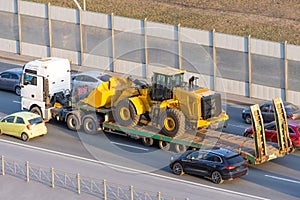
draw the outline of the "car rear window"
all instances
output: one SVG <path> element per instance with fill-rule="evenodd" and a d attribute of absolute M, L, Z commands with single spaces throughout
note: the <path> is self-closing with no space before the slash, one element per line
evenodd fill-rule
<path fill-rule="evenodd" d="M 36 117 L 38 118 L 34 118 L 27 121 L 32 125 L 38 124 L 43 122 L 43 119 L 40 117 Z"/>
<path fill-rule="evenodd" d="M 295 111 L 299 109 L 298 107 L 292 104 L 286 104 L 285 106 L 286 110 L 288 110 Z"/>
<path fill-rule="evenodd" d="M 244 159 L 240 156 L 239 155 L 235 155 L 235 156 L 230 157 L 226 159 L 229 165 L 230 163 L 230 165 L 233 164 L 239 163 L 244 161 Z"/>

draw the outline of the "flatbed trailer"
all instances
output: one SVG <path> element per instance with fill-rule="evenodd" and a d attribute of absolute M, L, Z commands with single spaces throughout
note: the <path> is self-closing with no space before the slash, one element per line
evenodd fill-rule
<path fill-rule="evenodd" d="M 80 123 L 80 126 L 83 127 L 84 131 L 88 133 L 93 134 L 100 130 L 105 132 L 117 134 L 137 139 L 141 139 L 144 145 L 148 146 L 152 146 L 155 140 L 160 148 L 167 151 L 171 148 L 178 153 L 183 152 L 189 148 L 196 149 L 210 149 L 214 147 L 222 147 L 233 150 L 238 153 L 251 164 L 261 164 L 276 158 L 282 157 L 291 152 L 293 149 L 289 148 L 289 144 L 284 148 L 276 143 L 266 142 L 264 131 L 258 131 L 254 134 L 254 138 L 250 138 L 238 135 L 223 132 L 209 129 L 201 129 L 196 131 L 186 130 L 185 133 L 178 136 L 172 137 L 166 136 L 160 133 L 160 129 L 145 120 L 141 119 L 139 124 L 133 127 L 128 127 L 122 126 L 114 122 L 111 108 L 95 108 L 86 104 L 79 104 L 74 107 L 67 109 L 59 108 L 54 112 L 60 116 L 60 121 L 66 121 L 69 128 L 69 116 L 74 115 L 72 116 L 78 119 L 76 123 Z M 259 115 L 253 117 L 254 122 L 260 119 Z M 257 126 L 263 127 L 263 124 L 258 124 Z M 252 112 L 258 113 L 258 109 Z M 89 127 L 93 127 L 93 130 L 89 130 Z M 284 135 L 288 137 L 288 133 Z M 99 119 L 103 120 L 100 123 Z"/>
<path fill-rule="evenodd" d="M 254 139 L 233 134 L 227 133 L 211 130 L 202 130 L 195 132 L 187 132 L 181 136 L 170 138 L 172 137 L 165 136 L 159 133 L 160 130 L 148 125 L 142 125 L 132 128 L 121 126 L 115 123 L 111 122 L 106 122 L 102 124 L 102 126 L 104 131 L 107 132 L 125 135 L 137 139 L 142 139 L 142 141 L 148 141 L 149 145 L 149 139 L 158 141 L 160 148 L 164 150 L 169 150 L 171 145 L 177 153 L 185 151 L 187 148 L 198 149 L 210 149 L 217 146 L 222 147 L 233 150 L 238 153 L 247 160 L 249 164 L 261 164 L 268 161 L 286 155 L 283 154 L 276 148 L 277 144 L 275 143 L 267 143 L 266 147 L 268 154 L 263 157 L 257 157 L 255 150 L 255 143 Z"/>

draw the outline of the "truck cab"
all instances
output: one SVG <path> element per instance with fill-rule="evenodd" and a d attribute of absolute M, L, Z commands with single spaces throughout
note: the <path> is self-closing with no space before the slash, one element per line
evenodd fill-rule
<path fill-rule="evenodd" d="M 51 119 L 51 113 L 50 111 L 53 106 L 53 98 L 58 94 L 63 94 L 70 93 L 71 89 L 71 70 L 70 63 L 68 59 L 52 57 L 38 59 L 30 62 L 29 62 L 23 66 L 23 70 L 21 80 L 21 110 L 28 110 L 35 113 L 40 114 L 43 118 L 47 120 Z"/>

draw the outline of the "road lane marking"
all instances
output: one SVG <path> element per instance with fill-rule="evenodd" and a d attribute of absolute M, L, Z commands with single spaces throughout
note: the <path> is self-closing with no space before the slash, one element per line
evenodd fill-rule
<path fill-rule="evenodd" d="M 137 149 L 147 151 L 149 151 L 149 149 L 138 147 L 130 145 L 128 145 L 120 143 L 115 142 L 111 142 L 111 143 L 116 145 L 128 147 Z"/>
<path fill-rule="evenodd" d="M 270 175 L 264 175 L 267 177 L 275 179 L 284 181 L 288 182 L 297 183 L 295 184 L 300 184 L 300 181 L 293 180 L 279 177 L 274 176 Z"/>
<path fill-rule="evenodd" d="M 13 101 L 13 103 L 21 104 L 21 102 L 19 101 Z"/>
<path fill-rule="evenodd" d="M 245 129 L 247 127 L 243 125 L 239 125 L 229 124 L 226 126 L 231 126 L 239 128 L 241 128 Z"/>
<path fill-rule="evenodd" d="M 56 151 L 28 145 L 10 141 L 2 139 L 0 139 L 0 142 L 15 145 L 26 148 L 30 149 L 37 150 L 44 152 L 61 156 L 70 157 L 68 158 L 76 159 L 89 162 L 92 163 L 104 165 L 113 167 L 118 168 L 122 170 L 140 173 L 151 176 L 166 179 L 172 181 L 174 181 L 196 186 L 202 187 L 213 190 L 241 196 L 245 197 L 249 197 L 253 199 L 266 200 L 270 200 L 267 198 L 261 197 L 244 193 L 234 191 L 215 187 L 202 184 L 189 181 L 183 180 L 176 178 L 166 176 L 153 173 L 136 169 L 134 169 L 118 165 L 105 162 L 91 159 L 60 152 Z"/>

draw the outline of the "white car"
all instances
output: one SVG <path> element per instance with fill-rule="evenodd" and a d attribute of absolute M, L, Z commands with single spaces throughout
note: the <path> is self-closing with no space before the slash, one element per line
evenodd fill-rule
<path fill-rule="evenodd" d="M 85 94 L 90 92 L 91 91 L 96 88 L 103 82 L 109 81 L 109 80 L 111 77 L 111 75 L 97 71 L 85 71 L 87 72 L 83 72 L 72 75 L 72 88 L 73 92 L 76 91 L 77 91 L 79 96 L 85 95 Z"/>

